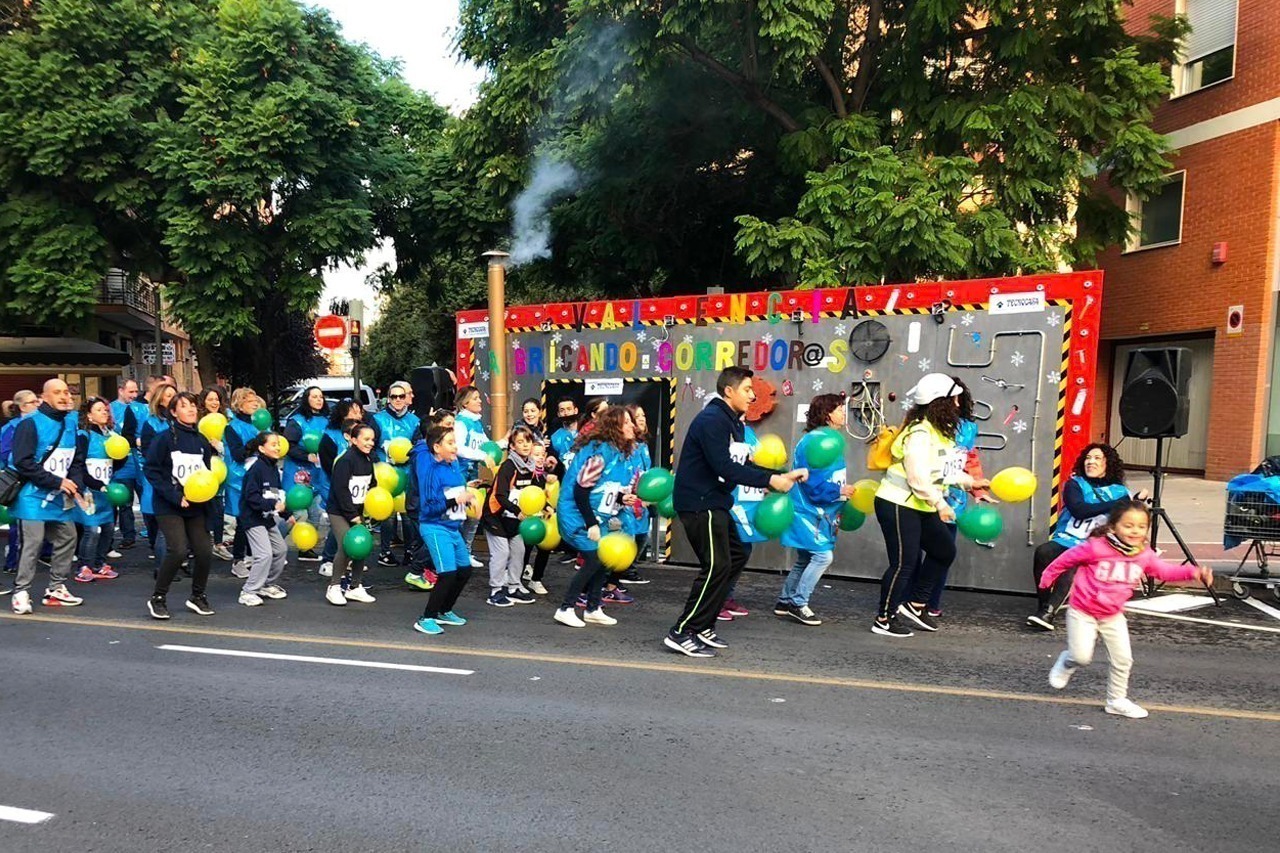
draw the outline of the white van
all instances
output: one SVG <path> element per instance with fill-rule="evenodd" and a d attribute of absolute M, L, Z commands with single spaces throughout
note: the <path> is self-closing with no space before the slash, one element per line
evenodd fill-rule
<path fill-rule="evenodd" d="M 354 386 L 353 377 L 325 376 L 304 380 L 281 391 L 275 409 L 278 420 L 282 423 L 298 409 L 303 391 L 312 386 L 320 387 L 330 407 L 342 399 L 351 398 Z M 360 387 L 360 402 L 365 412 L 371 413 L 377 410 L 378 406 L 373 388 L 363 383 Z"/>

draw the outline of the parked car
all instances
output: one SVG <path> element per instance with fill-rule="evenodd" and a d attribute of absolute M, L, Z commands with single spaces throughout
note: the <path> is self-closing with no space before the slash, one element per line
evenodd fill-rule
<path fill-rule="evenodd" d="M 301 403 L 301 396 L 306 389 L 313 386 L 319 387 L 325 395 L 327 403 L 331 406 L 343 399 L 351 399 L 354 386 L 353 377 L 326 376 L 304 380 L 281 391 L 274 409 L 279 429 L 283 428 L 289 417 L 297 411 Z M 360 402 L 366 412 L 378 411 L 378 403 L 372 388 L 363 383 L 360 387 Z"/>

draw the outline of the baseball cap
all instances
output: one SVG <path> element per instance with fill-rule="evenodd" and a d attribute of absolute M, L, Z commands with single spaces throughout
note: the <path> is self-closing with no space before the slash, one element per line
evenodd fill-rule
<path fill-rule="evenodd" d="M 963 391 L 960 385 L 951 376 L 940 373 L 925 374 L 907 393 L 910 402 L 916 405 L 926 405 L 941 397 L 953 397 L 961 395 Z"/>

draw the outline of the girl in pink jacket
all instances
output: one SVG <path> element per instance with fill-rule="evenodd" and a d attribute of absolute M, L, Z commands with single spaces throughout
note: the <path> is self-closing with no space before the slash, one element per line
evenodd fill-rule
<path fill-rule="evenodd" d="M 1040 579 L 1040 588 L 1048 589 L 1063 572 L 1077 569 L 1069 600 L 1070 608 L 1067 619 L 1067 649 L 1061 653 L 1049 674 L 1050 685 L 1056 689 L 1064 688 L 1077 668 L 1091 664 L 1097 639 L 1101 635 L 1110 659 L 1107 699 L 1104 709 L 1107 713 L 1137 719 L 1148 716 L 1148 712 L 1127 697 L 1132 658 L 1128 631 L 1123 609 L 1145 574 L 1166 582 L 1197 579 L 1208 586 L 1213 580 L 1212 570 L 1192 565 L 1175 565 L 1161 561 L 1148 545 L 1150 510 L 1143 501 L 1126 500 L 1117 505 L 1109 515 L 1106 525 L 1094 532 L 1087 541 L 1068 550 L 1050 564 Z"/>

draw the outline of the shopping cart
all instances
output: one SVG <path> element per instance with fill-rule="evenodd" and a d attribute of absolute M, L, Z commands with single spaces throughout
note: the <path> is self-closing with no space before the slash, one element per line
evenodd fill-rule
<path fill-rule="evenodd" d="M 1273 494 L 1263 491 L 1229 491 L 1224 524 L 1224 544 L 1249 540 L 1249 547 L 1229 580 L 1234 595 L 1242 600 L 1251 596 L 1250 585 L 1260 585 L 1269 590 L 1275 599 L 1280 600 L 1280 575 L 1269 571 L 1269 558 L 1280 557 L 1280 503 Z M 1246 573 L 1246 565 L 1252 560 L 1254 565 Z"/>

